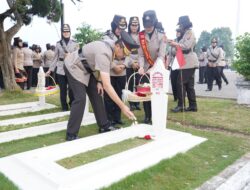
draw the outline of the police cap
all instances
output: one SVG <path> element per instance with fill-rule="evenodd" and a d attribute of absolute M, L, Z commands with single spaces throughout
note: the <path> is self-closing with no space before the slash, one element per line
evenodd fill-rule
<path fill-rule="evenodd" d="M 70 32 L 70 28 L 69 24 L 63 24 L 62 31 L 63 32 Z"/>
<path fill-rule="evenodd" d="M 132 16 L 134 17 L 130 17 L 129 24 L 132 25 L 130 24 L 135 25 L 139 25 L 139 18 L 136 16 Z"/>
<path fill-rule="evenodd" d="M 138 49 L 140 47 L 133 39 L 126 31 L 122 31 L 121 34 L 121 39 L 126 48 L 131 52 L 132 49 Z"/>
<path fill-rule="evenodd" d="M 125 17 L 120 15 L 114 15 L 113 21 L 111 23 L 111 28 L 114 23 L 118 28 L 120 28 L 121 30 L 125 30 L 127 27 L 127 22 Z"/>
<path fill-rule="evenodd" d="M 177 24 L 178 25 L 182 24 L 182 25 L 186 23 L 190 23 L 190 20 L 188 16 L 182 16 L 178 18 L 180 19 L 179 20 Z"/>
<path fill-rule="evenodd" d="M 154 26 L 155 26 L 158 21 L 156 16 L 156 12 L 153 10 L 148 10 L 147 12 L 146 10 L 143 14 L 143 24 L 144 28 L 148 28 Z"/>

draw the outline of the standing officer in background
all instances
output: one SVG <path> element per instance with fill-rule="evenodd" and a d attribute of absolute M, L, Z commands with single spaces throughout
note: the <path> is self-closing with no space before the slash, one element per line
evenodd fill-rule
<path fill-rule="evenodd" d="M 46 72 L 50 69 L 49 68 L 53 61 L 54 60 L 55 52 L 51 50 L 51 46 L 48 42 L 46 45 L 46 49 L 48 49 L 44 52 L 43 57 L 44 67 L 43 65 L 44 71 L 45 72 Z M 54 85 L 52 80 L 50 79 L 52 78 L 47 77 L 46 80 L 46 85 L 45 85 L 46 87 L 52 85 Z"/>
<path fill-rule="evenodd" d="M 122 95 L 122 91 L 125 87 L 126 81 L 126 68 L 127 66 L 125 62 L 125 57 L 119 58 L 115 57 L 114 60 L 111 65 L 110 76 L 111 83 L 115 91 L 121 99 Z M 111 32 L 110 30 L 106 32 L 104 37 L 102 38 L 105 40 L 113 40 L 114 42 L 121 38 L 121 32 L 127 28 L 127 22 L 125 17 L 120 15 L 114 15 L 114 17 L 111 23 Z M 124 124 L 121 120 L 121 110 L 109 96 L 105 91 L 104 93 L 104 103 L 108 118 L 114 125 L 117 124 Z"/>
<path fill-rule="evenodd" d="M 186 62 L 184 66 L 179 70 L 179 74 L 177 80 L 177 90 L 178 102 L 177 106 L 171 111 L 176 112 L 174 113 L 184 111 L 185 105 L 185 97 L 187 93 L 187 95 L 189 103 L 189 107 L 186 108 L 185 111 L 191 111 L 196 112 L 197 110 L 197 105 L 195 91 L 194 87 L 195 69 L 198 68 L 198 59 L 196 53 L 194 52 L 194 48 L 196 43 L 196 39 L 194 34 L 191 28 L 192 28 L 193 25 L 188 16 L 180 16 L 178 24 L 180 29 L 183 37 L 181 38 L 179 42 L 175 42 L 175 41 L 170 42 L 170 45 L 175 47 L 180 46 L 184 55 L 185 62 Z"/>
<path fill-rule="evenodd" d="M 226 54 L 224 50 L 224 45 L 220 45 L 219 47 L 220 47 L 222 52 L 222 56 L 221 60 L 218 64 L 218 67 L 219 73 L 221 77 L 226 84 L 227 85 L 229 84 L 228 80 L 225 75 L 223 71 L 226 65 Z"/>
<path fill-rule="evenodd" d="M 172 67 L 176 54 L 176 48 L 172 46 L 170 46 L 168 52 L 168 59 L 167 57 L 168 64 L 167 64 L 168 66 L 171 70 L 170 76 L 172 89 L 173 94 L 174 98 L 174 101 L 177 101 L 177 79 L 179 74 L 179 70 L 178 69 L 174 70 L 173 71 Z M 180 29 L 178 29 L 180 28 L 176 29 L 176 37 L 175 41 L 178 42 L 179 42 L 182 37 L 182 34 Z"/>
<path fill-rule="evenodd" d="M 28 47 L 28 43 L 26 42 L 24 42 L 23 45 L 24 61 L 24 68 L 27 74 L 27 90 L 29 90 L 32 85 L 32 78 L 33 62 L 33 51 Z"/>
<path fill-rule="evenodd" d="M 222 86 L 221 87 L 221 82 L 222 84 L 220 74 L 217 67 L 220 62 L 222 58 L 222 53 L 223 53 L 221 48 L 217 46 L 217 38 L 212 38 L 211 42 L 211 46 L 208 48 L 207 53 L 208 62 L 207 73 L 208 78 L 207 87 L 206 91 L 212 91 L 213 85 L 213 81 L 216 80 L 216 82 L 218 85 L 219 90 L 221 90 Z"/>
<path fill-rule="evenodd" d="M 206 70 L 208 61 L 207 58 L 207 46 L 206 48 L 205 46 L 201 48 L 201 52 L 199 56 L 199 79 L 198 84 L 202 84 L 207 82 Z"/>
<path fill-rule="evenodd" d="M 139 39 L 141 47 L 139 50 L 139 63 L 140 67 L 139 72 L 140 74 L 144 74 L 146 72 L 153 66 L 155 62 L 158 58 L 165 62 L 166 50 L 166 37 L 162 30 L 157 30 L 156 26 L 158 22 L 155 11 L 153 10 L 148 10 L 143 13 L 143 25 L 145 30 L 139 33 Z M 151 101 L 145 101 L 147 102 L 143 102 L 144 110 L 145 114 L 144 123 L 148 124 L 151 123 Z M 145 78 L 147 77 L 143 77 L 142 83 L 143 82 L 149 83 L 148 79 Z"/>
<path fill-rule="evenodd" d="M 132 16 L 134 17 L 130 17 L 128 28 L 128 32 L 129 34 L 138 45 L 140 44 L 138 34 L 139 36 L 140 27 L 139 18 L 136 16 Z M 131 52 L 130 56 L 128 58 L 128 67 L 126 73 L 127 71 L 127 78 L 128 80 L 130 76 L 136 72 L 138 72 L 139 66 L 138 60 L 139 58 L 138 51 L 136 48 L 135 50 Z M 129 82 L 128 87 L 128 89 L 132 92 L 134 92 L 137 85 L 138 85 L 139 81 L 140 78 L 138 74 L 135 74 L 131 79 Z M 141 110 L 139 106 L 140 103 L 138 102 L 129 102 L 130 108 L 131 111 L 136 110 Z"/>
<path fill-rule="evenodd" d="M 68 111 L 69 109 L 67 101 L 67 94 L 69 94 L 69 105 L 71 106 L 72 103 L 74 99 L 73 93 L 68 85 L 68 80 L 65 74 L 63 66 L 64 64 L 64 59 L 68 53 L 70 53 L 79 49 L 79 47 L 78 43 L 73 40 L 70 39 L 71 34 L 70 27 L 68 24 L 64 24 L 62 30 L 62 39 L 56 43 L 55 54 L 54 58 L 46 75 L 50 75 L 51 72 L 54 72 L 55 68 L 57 67 L 57 68 L 56 72 L 60 90 L 60 99 L 63 112 L 64 111 Z"/>
<path fill-rule="evenodd" d="M 104 40 L 109 39 L 116 41 L 120 38 L 121 34 L 122 29 L 123 30 L 126 30 L 127 26 L 127 22 L 125 17 L 120 15 L 114 15 L 113 19 L 111 23 L 111 30 L 107 30 L 104 34 L 103 38 Z"/>
<path fill-rule="evenodd" d="M 75 98 L 72 104 L 70 115 L 67 128 L 66 140 L 73 140 L 77 138 L 83 116 L 86 102 L 86 93 L 87 93 L 91 102 L 100 133 L 117 129 L 108 121 L 102 97 L 104 89 L 109 96 L 119 107 L 124 114 L 130 119 L 135 119 L 134 114 L 129 109 L 121 100 L 111 84 L 110 77 L 110 69 L 115 56 L 118 60 L 129 55 L 131 49 L 139 47 L 125 31 L 121 31 L 121 39 L 117 40 L 116 42 L 112 40 L 99 41 L 95 41 L 85 45 L 83 47 L 79 52 L 75 52 L 67 56 L 65 62 L 65 72 L 68 78 L 70 87 L 72 88 Z M 81 57 L 82 61 L 79 61 Z"/>

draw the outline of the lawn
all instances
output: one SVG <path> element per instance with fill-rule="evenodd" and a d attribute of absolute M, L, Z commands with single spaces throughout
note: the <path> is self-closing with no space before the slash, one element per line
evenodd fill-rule
<path fill-rule="evenodd" d="M 250 119 L 250 108 L 237 105 L 235 101 L 219 99 L 208 99 L 198 98 L 199 111 L 196 113 L 174 113 L 168 112 L 168 128 L 191 133 L 195 135 L 207 138 L 208 140 L 184 154 L 179 154 L 171 159 L 161 161 L 160 163 L 141 172 L 136 173 L 113 185 L 103 189 L 118 190 L 138 190 L 144 189 L 161 190 L 177 190 L 194 189 L 213 176 L 217 174 L 225 168 L 250 150 L 250 141 L 249 143 L 250 131 L 249 127 Z M 53 133 L 0 144 L 0 157 L 2 157 L 42 147 L 60 143 L 65 141 L 65 131 Z M 2 94 L 0 98 L 0 104 L 4 104 L 31 101 L 35 101 L 38 97 L 34 97 L 30 94 L 21 94 L 17 96 L 14 102 L 8 95 Z M 96 125 L 81 127 L 79 136 L 81 138 L 99 133 Z M 0 185 L 4 190 L 15 189 L 15 187 L 10 181 L 0 174 Z M 59 105 L 58 100 L 58 96 L 52 96 L 47 98 L 49 103 L 53 103 Z M 85 157 L 79 159 L 73 160 L 73 165 L 84 164 Z M 135 112 L 139 122 L 143 120 L 143 111 Z M 169 99 L 169 110 L 176 105 L 171 96 Z M 44 121 L 39 122 L 39 125 L 51 122 L 55 122 L 59 119 Z M 129 126 L 132 123 L 123 117 L 123 121 Z M 32 115 L 41 114 L 41 112 L 36 113 L 29 113 L 26 115 Z M 37 123 L 32 123 L 27 126 L 30 127 L 37 125 Z M 101 158 L 105 156 L 105 152 L 98 155 Z M 10 127 L 14 127 L 22 128 L 22 126 L 18 125 Z M 2 132 L 8 129 L 0 129 Z M 52 111 L 58 111 L 58 108 Z M 10 118 L 15 118 L 15 115 Z M 93 157 L 90 155 L 86 157 Z M 0 118 L 1 120 L 6 118 Z"/>

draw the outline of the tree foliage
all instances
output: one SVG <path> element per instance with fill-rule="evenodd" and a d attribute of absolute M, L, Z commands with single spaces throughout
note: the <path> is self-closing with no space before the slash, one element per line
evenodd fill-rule
<path fill-rule="evenodd" d="M 198 53 L 203 46 L 209 47 L 211 43 L 211 39 L 215 37 L 218 39 L 218 45 L 222 45 L 224 46 L 224 50 L 226 53 L 226 58 L 229 59 L 233 59 L 234 47 L 232 37 L 232 33 L 229 27 L 222 27 L 220 28 L 214 28 L 210 33 L 206 31 L 203 31 L 200 36 L 197 43 L 196 49 L 197 53 Z"/>
<path fill-rule="evenodd" d="M 102 33 L 96 29 L 93 29 L 90 24 L 83 23 L 82 26 L 77 28 L 77 32 L 74 36 L 75 40 L 76 39 L 79 44 L 83 45 L 89 43 L 93 41 L 100 40 L 102 36 Z"/>
<path fill-rule="evenodd" d="M 245 33 L 245 34 L 240 36 L 236 38 L 235 50 L 235 59 L 233 62 L 233 66 L 239 74 L 243 75 L 246 78 L 244 79 L 250 80 L 250 33 Z"/>
<path fill-rule="evenodd" d="M 211 34 L 210 33 L 206 31 L 202 31 L 200 35 L 199 39 L 196 46 L 196 52 L 199 53 L 199 51 L 200 51 L 202 47 L 209 47 L 210 45 Z"/>
<path fill-rule="evenodd" d="M 5 88 L 8 90 L 14 90 L 18 89 L 15 81 L 14 70 L 11 58 L 11 41 L 15 34 L 20 30 L 23 25 L 27 25 L 31 23 L 32 17 L 36 15 L 40 17 L 48 17 L 51 21 L 55 22 L 59 21 L 61 14 L 61 8 L 59 0 L 6 0 L 8 7 L 6 11 L 0 13 L 0 66 L 2 71 L 4 82 Z M 4 28 L 4 22 L 6 18 L 10 18 L 13 22 L 11 27 L 7 29 Z"/>

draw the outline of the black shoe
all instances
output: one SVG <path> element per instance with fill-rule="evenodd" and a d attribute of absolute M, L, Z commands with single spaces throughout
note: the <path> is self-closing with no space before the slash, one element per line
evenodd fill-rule
<path fill-rule="evenodd" d="M 218 89 L 221 90 L 222 88 L 222 86 L 218 86 Z"/>
<path fill-rule="evenodd" d="M 185 112 L 197 112 L 198 111 L 197 107 L 189 107 L 185 109 Z"/>
<path fill-rule="evenodd" d="M 116 130 L 121 128 L 117 127 L 113 126 L 115 125 L 109 125 L 111 126 L 99 128 L 99 133 L 103 133 Z"/>
<path fill-rule="evenodd" d="M 226 81 L 226 85 L 230 84 L 228 83 L 230 82 Z"/>
<path fill-rule="evenodd" d="M 175 113 L 181 112 L 185 111 L 184 110 L 182 107 L 178 106 L 173 109 L 170 110 Z"/>
<path fill-rule="evenodd" d="M 152 124 L 151 118 L 148 118 L 146 117 L 143 122 L 143 123 L 148 124 Z"/>
<path fill-rule="evenodd" d="M 204 91 L 213 91 L 211 89 L 207 89 Z"/>
<path fill-rule="evenodd" d="M 78 139 L 77 135 L 73 135 L 67 134 L 66 137 L 66 141 L 70 141 Z"/>

